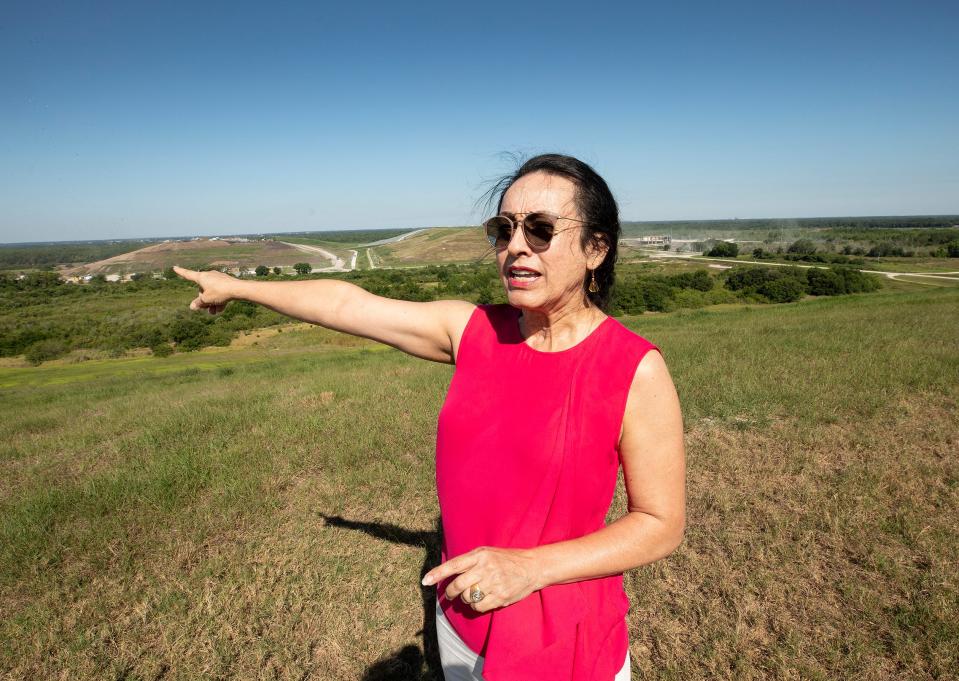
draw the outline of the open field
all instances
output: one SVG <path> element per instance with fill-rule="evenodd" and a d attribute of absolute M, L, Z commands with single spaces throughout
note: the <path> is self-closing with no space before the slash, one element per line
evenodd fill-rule
<path fill-rule="evenodd" d="M 419 586 L 419 577 L 438 562 L 437 510 L 432 463 L 436 419 L 453 367 L 420 361 L 371 342 L 302 326 L 299 330 L 261 332 L 233 346 L 161 358 L 130 358 L 28 368 L 0 367 L 0 535 L 0 673 L 5 678 L 133 678 L 438 679 L 432 613 L 433 589 Z M 670 558 L 627 574 L 633 671 L 644 678 L 945 679 L 959 666 L 959 479 L 957 409 L 959 385 L 959 290 L 889 291 L 809 300 L 787 305 L 735 305 L 626 318 L 622 321 L 663 348 L 684 407 L 689 475 L 689 523 L 685 542 Z M 626 510 L 621 487 L 609 518 Z"/>

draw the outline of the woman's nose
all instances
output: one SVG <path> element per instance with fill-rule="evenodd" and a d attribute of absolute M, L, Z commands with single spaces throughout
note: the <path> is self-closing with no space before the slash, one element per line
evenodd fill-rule
<path fill-rule="evenodd" d="M 510 254 L 526 253 L 530 252 L 529 244 L 526 240 L 524 231 L 521 222 L 517 221 L 510 238 L 507 248 Z"/>

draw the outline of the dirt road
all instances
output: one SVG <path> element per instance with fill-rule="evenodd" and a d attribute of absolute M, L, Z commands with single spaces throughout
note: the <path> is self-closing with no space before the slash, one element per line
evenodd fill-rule
<path fill-rule="evenodd" d="M 345 267 L 345 261 L 341 258 L 330 252 L 318 247 L 287 242 L 279 242 L 303 252 L 313 255 L 318 255 L 330 260 L 331 265 L 323 268 L 315 268 L 314 271 L 350 271 L 355 268 L 356 254 L 355 250 L 350 267 Z"/>

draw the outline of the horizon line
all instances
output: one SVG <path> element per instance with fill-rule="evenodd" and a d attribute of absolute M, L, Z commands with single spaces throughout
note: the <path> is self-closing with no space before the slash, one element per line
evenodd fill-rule
<path fill-rule="evenodd" d="M 620 219 L 621 224 L 715 223 L 724 222 L 772 221 L 796 221 L 850 219 L 899 218 L 955 218 L 959 221 L 959 212 L 955 213 L 867 215 L 844 215 L 793 217 L 743 217 L 721 218 L 699 218 L 648 220 Z M 211 234 L 206 238 L 230 236 L 240 237 L 286 235 L 292 236 L 306 234 L 345 232 L 400 231 L 413 231 L 427 229 L 463 229 L 476 228 L 481 225 L 433 225 L 424 227 L 387 227 L 307 229 L 275 232 L 237 232 L 226 234 Z M 134 237 L 120 237 L 93 239 L 77 239 L 11 242 L 0 243 L 0 247 L 60 244 L 85 244 L 103 242 L 146 241 L 157 241 L 202 238 L 203 233 L 187 235 Z"/>

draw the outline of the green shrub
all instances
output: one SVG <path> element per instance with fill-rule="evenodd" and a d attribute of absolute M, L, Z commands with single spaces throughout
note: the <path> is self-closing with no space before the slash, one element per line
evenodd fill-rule
<path fill-rule="evenodd" d="M 233 339 L 233 332 L 223 326 L 214 324 L 207 328 L 207 332 L 202 339 L 202 346 L 220 346 L 224 347 L 230 345 Z"/>
<path fill-rule="evenodd" d="M 738 302 L 736 294 L 723 287 L 717 287 L 703 294 L 708 305 L 729 304 Z"/>
<path fill-rule="evenodd" d="M 807 255 L 816 253 L 816 247 L 813 241 L 809 239 L 799 239 L 790 245 L 787 250 L 788 253 L 793 254 Z"/>
<path fill-rule="evenodd" d="M 673 292 L 673 298 L 676 308 L 680 309 L 685 308 L 692 309 L 696 309 L 704 307 L 709 304 L 706 297 L 706 292 L 691 288 L 686 288 Z"/>
<path fill-rule="evenodd" d="M 846 293 L 845 282 L 843 278 L 833 270 L 817 268 L 810 268 L 807 272 L 808 289 L 810 294 L 815 295 L 837 295 Z"/>
<path fill-rule="evenodd" d="M 624 281 L 615 283 L 611 292 L 609 308 L 611 313 L 616 316 L 642 314 L 646 310 L 644 298 L 641 290 L 638 286 L 630 285 Z"/>
<path fill-rule="evenodd" d="M 667 284 L 657 281 L 647 281 L 643 282 L 642 287 L 643 299 L 646 309 L 654 311 L 665 312 L 672 311 L 675 307 L 673 296 L 674 289 Z"/>
<path fill-rule="evenodd" d="M 206 345 L 207 328 L 213 321 L 209 315 L 183 310 L 178 310 L 170 327 L 170 337 L 176 344 L 178 349 L 188 351 L 196 350 Z"/>
<path fill-rule="evenodd" d="M 689 289 L 695 289 L 701 291 L 710 291 L 714 286 L 714 279 L 705 268 L 666 277 L 666 281 L 671 285 L 678 288 Z"/>
<path fill-rule="evenodd" d="M 762 295 L 772 302 L 777 303 L 793 302 L 800 299 L 805 293 L 805 288 L 800 280 L 790 276 L 786 276 L 763 284 L 757 289 L 757 293 Z"/>
<path fill-rule="evenodd" d="M 25 358 L 32 365 L 37 366 L 43 362 L 61 357 L 69 351 L 68 347 L 62 340 L 56 339 L 44 339 L 33 343 L 26 349 Z"/>
<path fill-rule="evenodd" d="M 862 272 L 850 267 L 838 267 L 832 269 L 843 281 L 844 293 L 870 292 L 875 291 L 883 287 L 878 276 Z"/>
<path fill-rule="evenodd" d="M 166 357 L 171 355 L 174 351 L 173 347 L 167 343 L 159 343 L 150 347 L 152 355 L 158 357 Z"/>
<path fill-rule="evenodd" d="M 229 320 L 239 316 L 250 318 L 256 315 L 259 306 L 248 301 L 238 300 L 234 300 L 229 303 L 219 317 L 225 320 Z"/>
<path fill-rule="evenodd" d="M 705 255 L 713 257 L 738 257 L 738 244 L 727 242 L 719 242 L 712 247 Z"/>
<path fill-rule="evenodd" d="M 476 302 L 481 305 L 487 305 L 493 303 L 493 297 L 492 292 L 489 287 L 484 287 L 478 292 Z"/>
<path fill-rule="evenodd" d="M 743 300 L 761 302 L 791 302 L 802 297 L 806 291 L 806 273 L 799 267 L 764 267 L 743 266 L 730 269 L 725 274 L 725 284 L 728 289 L 739 292 Z"/>
<path fill-rule="evenodd" d="M 726 271 L 725 274 L 725 285 L 729 290 L 736 291 L 754 290 L 765 283 L 780 278 L 778 268 L 766 267 L 739 266 Z"/>

